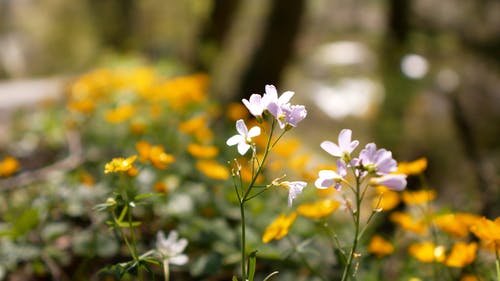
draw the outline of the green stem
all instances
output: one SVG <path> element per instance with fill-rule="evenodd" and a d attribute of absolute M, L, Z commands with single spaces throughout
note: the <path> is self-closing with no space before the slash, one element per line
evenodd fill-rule
<path fill-rule="evenodd" d="M 164 259 L 163 261 L 164 275 L 164 279 L 165 281 L 169 281 L 169 264 L 168 259 Z"/>
<path fill-rule="evenodd" d="M 497 277 L 497 281 L 500 281 L 500 260 L 498 247 L 497 246 L 495 242 L 495 248 L 494 248 L 496 256 L 496 269 Z"/>
<path fill-rule="evenodd" d="M 241 263 L 242 281 L 246 281 L 247 277 L 246 276 L 246 268 L 245 264 L 246 256 L 246 238 L 245 234 L 246 230 L 245 225 L 245 211 L 244 207 L 245 201 L 241 200 L 243 201 L 240 201 L 240 205 L 241 225 Z"/>
<path fill-rule="evenodd" d="M 353 213 L 354 219 L 354 225 L 355 231 L 354 235 L 353 244 L 346 264 L 344 270 L 341 281 L 346 281 L 350 277 L 348 277 L 351 271 L 351 268 L 358 244 L 359 239 L 360 221 L 360 215 L 361 199 L 362 199 L 360 195 L 360 184 L 359 177 L 356 177 L 356 190 L 355 188 L 356 210 L 354 214 Z"/>

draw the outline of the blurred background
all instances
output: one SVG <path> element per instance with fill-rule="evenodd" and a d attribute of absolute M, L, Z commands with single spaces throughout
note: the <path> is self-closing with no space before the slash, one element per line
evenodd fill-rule
<path fill-rule="evenodd" d="M 397 159 L 410 161 L 423 156 L 429 159 L 428 180 L 447 206 L 495 217 L 499 215 L 500 125 L 500 2 L 496 0 L 393 0 L 379 1 L 341 0 L 233 0 L 229 1 L 117 0 L 0 0 L 0 149 L 9 141 L 5 133 L 11 113 L 21 106 L 36 104 L 40 100 L 63 97 L 66 83 L 79 74 L 98 66 L 120 61 L 136 60 L 161 65 L 178 73 L 207 72 L 211 78 L 211 95 L 224 104 L 247 97 L 252 93 L 263 93 L 265 84 L 276 84 L 279 91 L 294 90 L 296 102 L 308 105 L 307 123 L 293 132 L 319 153 L 319 143 L 326 139 L 335 140 L 340 129 L 352 127 L 355 137 L 364 142 L 375 140 L 380 147 L 386 147 L 395 153 Z"/>

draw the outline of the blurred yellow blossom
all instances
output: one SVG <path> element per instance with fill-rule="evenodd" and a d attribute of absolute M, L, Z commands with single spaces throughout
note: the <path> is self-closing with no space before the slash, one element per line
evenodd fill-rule
<path fill-rule="evenodd" d="M 462 213 L 457 213 L 455 214 L 452 213 L 440 215 L 434 218 L 433 219 L 433 223 L 439 228 L 445 232 L 453 236 L 458 238 L 462 238 L 468 235 L 469 229 L 474 222 L 480 217 L 472 214 Z"/>
<path fill-rule="evenodd" d="M 481 281 L 474 275 L 470 274 L 467 274 L 463 275 L 460 279 L 460 281 Z"/>
<path fill-rule="evenodd" d="M 262 237 L 262 242 L 267 243 L 274 239 L 274 240 L 278 240 L 282 238 L 288 234 L 289 229 L 292 225 L 297 217 L 297 213 L 294 212 L 288 216 L 282 214 L 278 217 L 266 228 L 264 233 Z"/>
<path fill-rule="evenodd" d="M 192 117 L 192 118 L 182 122 L 179 125 L 179 130 L 184 133 L 189 134 L 194 134 L 198 131 L 208 127 L 208 119 L 206 115 L 202 114 Z"/>
<path fill-rule="evenodd" d="M 73 100 L 68 102 L 67 106 L 69 110 L 87 114 L 92 112 L 95 107 L 95 101 L 89 98 L 84 98 L 86 99 L 77 100 Z"/>
<path fill-rule="evenodd" d="M 18 160 L 12 157 L 8 156 L 9 157 L 5 157 L 1 162 L 0 160 L 0 176 L 3 177 L 7 177 L 15 173 L 19 169 L 20 165 Z"/>
<path fill-rule="evenodd" d="M 389 189 L 389 188 L 381 186 L 380 186 L 376 188 L 377 197 L 376 195 L 372 202 L 372 207 L 375 209 L 380 209 L 384 211 L 388 211 L 393 209 L 398 206 L 401 200 L 400 199 L 400 195 L 399 193 Z"/>
<path fill-rule="evenodd" d="M 394 252 L 394 246 L 389 242 L 380 236 L 378 235 L 374 235 L 376 236 L 373 236 L 368 246 L 368 252 L 375 255 L 380 258 L 381 257 L 391 254 Z"/>
<path fill-rule="evenodd" d="M 247 108 L 241 103 L 239 102 L 235 102 L 231 103 L 227 106 L 226 115 L 228 119 L 232 121 L 236 121 L 240 119 L 247 119 L 245 118 L 249 116 Z"/>
<path fill-rule="evenodd" d="M 317 219 L 325 217 L 329 215 L 341 206 L 339 201 L 332 199 L 324 199 L 313 203 L 303 204 L 298 207 L 297 213 L 301 215 L 309 218 L 313 218 Z"/>
<path fill-rule="evenodd" d="M 453 247 L 450 253 L 445 262 L 446 265 L 450 267 L 457 267 L 462 268 L 470 264 L 475 260 L 476 256 L 477 247 L 477 243 L 474 242 L 470 243 L 461 242 L 457 242 Z"/>
<path fill-rule="evenodd" d="M 424 204 L 428 202 L 433 201 L 436 197 L 436 192 L 433 190 L 427 190 L 409 191 L 405 190 L 402 194 L 402 198 L 406 205 L 411 205 Z"/>
<path fill-rule="evenodd" d="M 224 180 L 229 178 L 230 174 L 226 166 L 224 166 L 212 160 L 201 160 L 196 163 L 196 168 L 206 176 L 213 179 L 220 180 Z"/>
<path fill-rule="evenodd" d="M 135 112 L 135 108 L 132 105 L 126 104 L 122 105 L 117 107 L 117 108 L 106 111 L 105 116 L 105 120 L 111 124 L 115 124 L 124 122 L 128 120 L 133 116 Z"/>
<path fill-rule="evenodd" d="M 444 246 L 436 246 L 434 243 L 427 241 L 419 243 L 415 243 L 409 246 L 408 251 L 410 255 L 414 257 L 421 262 L 427 263 L 434 262 L 443 262 L 446 258 L 445 254 L 445 250 Z"/>
<path fill-rule="evenodd" d="M 136 143 L 136 148 L 139 154 L 140 161 L 145 162 L 150 161 L 156 168 L 161 169 L 166 169 L 168 165 L 174 162 L 175 158 L 173 155 L 165 153 L 163 146 L 157 145 L 154 146 L 145 141 L 140 141 Z"/>
<path fill-rule="evenodd" d="M 485 246 L 493 250 L 494 249 L 500 252 L 500 217 L 498 217 L 493 221 L 488 219 L 483 216 L 472 225 L 470 229 L 472 233 L 476 236 L 483 242 Z"/>
<path fill-rule="evenodd" d="M 409 214 L 401 212 L 395 212 L 390 215 L 390 220 L 396 223 L 402 228 L 405 230 L 413 232 L 419 234 L 424 234 L 427 230 L 427 226 L 424 222 L 420 220 L 418 221 L 412 218 Z"/>
<path fill-rule="evenodd" d="M 273 150 L 277 155 L 284 157 L 289 157 L 296 152 L 300 145 L 300 141 L 296 138 L 286 138 L 279 142 L 279 144 L 274 147 Z"/>
<path fill-rule="evenodd" d="M 190 143 L 192 144 L 188 144 L 187 149 L 190 154 L 194 157 L 199 158 L 212 158 L 218 155 L 219 151 L 217 147 L 209 145 L 202 145 L 194 143 Z"/>
<path fill-rule="evenodd" d="M 417 175 L 422 173 L 427 167 L 427 159 L 423 157 L 411 162 L 399 162 L 397 171 L 395 173 L 401 174 L 412 175 Z"/>
<path fill-rule="evenodd" d="M 134 155 L 127 158 L 114 158 L 109 162 L 105 164 L 105 168 L 104 170 L 105 174 L 109 173 L 120 172 L 126 172 L 132 169 L 133 168 L 133 164 L 135 161 L 138 155 Z"/>

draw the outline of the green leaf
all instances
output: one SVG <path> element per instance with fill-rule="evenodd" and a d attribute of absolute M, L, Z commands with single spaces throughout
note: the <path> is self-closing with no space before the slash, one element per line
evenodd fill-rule
<path fill-rule="evenodd" d="M 141 201 L 141 200 L 156 196 L 159 196 L 159 194 L 151 193 L 143 193 L 145 194 L 140 194 L 134 197 L 134 201 Z"/>
<path fill-rule="evenodd" d="M 128 222 L 124 222 L 120 221 L 116 223 L 117 226 L 123 228 L 136 227 L 142 224 L 142 222 L 138 221 L 134 221 L 130 223 Z"/>
<path fill-rule="evenodd" d="M 256 257 L 257 249 L 249 254 L 248 261 L 248 279 L 249 281 L 253 281 L 254 280 L 256 265 Z"/>

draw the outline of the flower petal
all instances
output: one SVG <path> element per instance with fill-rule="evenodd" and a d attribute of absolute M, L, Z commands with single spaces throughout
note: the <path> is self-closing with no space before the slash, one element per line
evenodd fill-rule
<path fill-rule="evenodd" d="M 241 142 L 245 140 L 244 139 L 243 136 L 239 135 L 235 135 L 231 137 L 226 141 L 226 144 L 229 146 L 237 145 L 236 144 Z"/>
<path fill-rule="evenodd" d="M 259 136 L 261 132 L 261 128 L 257 126 L 255 126 L 251 128 L 248 133 L 247 136 L 252 138 L 253 137 Z"/>
<path fill-rule="evenodd" d="M 339 146 L 338 146 L 334 143 L 330 141 L 323 141 L 320 145 L 322 149 L 326 150 L 325 151 L 333 156 L 340 157 L 342 156 L 342 152 Z"/>
<path fill-rule="evenodd" d="M 248 134 L 248 130 L 246 125 L 242 118 L 236 121 L 236 128 L 240 135 L 245 136 Z"/>
<path fill-rule="evenodd" d="M 237 149 L 240 154 L 243 155 L 246 153 L 251 146 L 248 144 L 242 141 L 243 142 L 239 142 Z"/>

